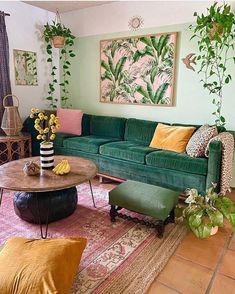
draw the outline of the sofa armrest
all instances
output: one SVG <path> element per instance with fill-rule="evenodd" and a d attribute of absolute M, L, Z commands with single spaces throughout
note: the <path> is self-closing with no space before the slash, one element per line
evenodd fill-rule
<path fill-rule="evenodd" d="M 217 183 L 216 192 L 219 192 L 220 184 L 221 165 L 222 155 L 222 145 L 220 141 L 215 140 L 210 142 L 209 147 L 208 169 L 208 170 L 206 182 L 206 189 L 210 188 L 212 186 L 212 182 L 215 183 Z"/>
<path fill-rule="evenodd" d="M 34 119 L 32 119 L 29 117 L 27 117 L 23 124 L 23 131 L 24 131 L 31 134 L 32 144 L 32 155 L 34 156 L 38 156 L 40 153 L 40 141 L 36 139 L 38 132 L 35 130 L 34 125 Z"/>

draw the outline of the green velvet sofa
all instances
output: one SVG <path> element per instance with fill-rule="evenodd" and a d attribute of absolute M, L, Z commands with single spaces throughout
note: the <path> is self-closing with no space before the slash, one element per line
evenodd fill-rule
<path fill-rule="evenodd" d="M 77 136 L 66 134 L 58 133 L 54 145 L 56 154 L 78 156 L 89 159 L 95 162 L 99 169 L 99 173 L 115 177 L 143 182 L 163 187 L 182 192 L 189 188 L 196 188 L 203 194 L 207 188 L 211 186 L 211 182 L 220 182 L 221 151 L 222 149 L 220 141 L 214 141 L 210 143 L 209 150 L 209 158 L 192 158 L 186 154 L 152 148 L 148 147 L 158 122 L 130 118 L 129 119 L 114 117 L 84 114 L 82 121 L 82 136 Z M 33 134 L 33 154 L 38 156 L 39 148 L 38 143 L 35 139 L 36 135 L 31 119 L 27 119 L 25 123 L 26 129 Z"/>

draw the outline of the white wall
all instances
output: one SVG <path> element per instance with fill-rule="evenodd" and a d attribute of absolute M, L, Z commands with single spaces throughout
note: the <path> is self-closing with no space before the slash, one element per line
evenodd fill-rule
<path fill-rule="evenodd" d="M 10 16 L 6 16 L 6 24 L 9 42 L 10 62 L 10 72 L 12 89 L 12 93 L 16 95 L 20 100 L 20 107 L 19 109 L 22 119 L 27 117 L 32 107 L 36 107 L 42 109 L 48 108 L 48 102 L 44 99 L 47 95 L 47 89 L 48 79 L 50 72 L 46 61 L 45 48 L 42 37 L 42 28 L 45 23 L 55 19 L 54 13 L 20 2 L 16 1 L 0 2 L 0 10 L 10 14 Z M 15 75 L 13 61 L 13 49 L 18 49 L 37 52 L 38 83 L 38 86 L 25 86 L 15 85 Z M 55 56 L 55 63 L 59 68 L 59 61 L 58 54 L 56 51 Z M 58 97 L 59 91 L 56 94 Z"/>
<path fill-rule="evenodd" d="M 192 22 L 193 20 L 193 15 L 194 11 L 201 12 L 205 10 L 213 1 L 189 1 L 127 1 L 115 2 L 108 4 L 65 13 L 62 14 L 62 21 L 68 25 L 69 25 L 75 35 L 79 37 L 84 36 L 120 32 L 129 30 L 128 23 L 131 17 L 138 15 L 142 17 L 144 21 L 144 28 L 159 27 L 185 23 Z"/>

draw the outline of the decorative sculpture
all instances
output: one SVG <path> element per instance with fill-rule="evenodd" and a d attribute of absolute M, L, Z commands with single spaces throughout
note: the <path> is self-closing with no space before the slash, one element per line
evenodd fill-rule
<path fill-rule="evenodd" d="M 191 53 L 189 54 L 184 58 L 182 60 L 184 64 L 185 64 L 188 69 L 195 71 L 194 67 L 190 64 L 192 64 L 196 65 L 196 58 L 195 53 Z"/>
<path fill-rule="evenodd" d="M 38 175 L 40 173 L 40 169 L 39 165 L 32 161 L 28 161 L 28 163 L 27 161 L 23 169 L 23 170 L 26 175 L 31 176 Z"/>

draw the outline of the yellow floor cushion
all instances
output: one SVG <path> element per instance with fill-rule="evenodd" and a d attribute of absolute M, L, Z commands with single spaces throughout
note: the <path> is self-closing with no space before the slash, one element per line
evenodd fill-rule
<path fill-rule="evenodd" d="M 0 294 L 47 294 L 58 293 L 65 294 L 69 292 L 80 262 L 83 251 L 86 245 L 86 239 L 82 238 L 39 239 L 39 240 L 16 237 L 8 240 L 3 248 L 0 252 Z"/>
<path fill-rule="evenodd" d="M 156 128 L 151 142 L 149 147 L 167 150 L 178 152 L 182 153 L 185 152 L 187 144 L 192 135 L 196 128 L 194 127 L 190 127 L 172 126 L 166 125 L 159 123 Z"/>

